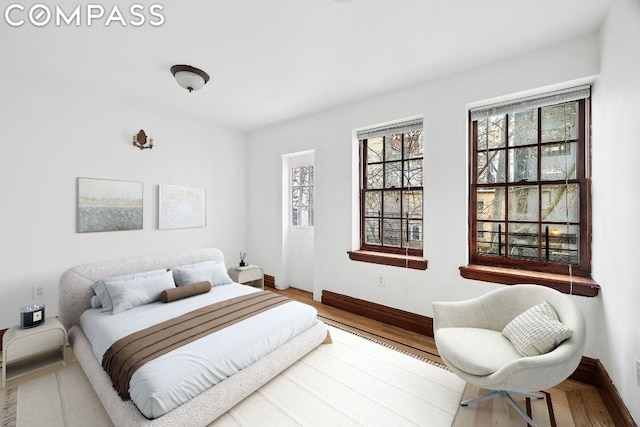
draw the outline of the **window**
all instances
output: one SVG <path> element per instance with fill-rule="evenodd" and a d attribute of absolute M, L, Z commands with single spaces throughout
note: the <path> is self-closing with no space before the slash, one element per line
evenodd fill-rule
<path fill-rule="evenodd" d="M 313 207 L 314 195 L 314 166 L 311 165 L 307 166 L 291 167 L 291 222 L 292 226 L 313 227 L 314 211 Z"/>
<path fill-rule="evenodd" d="M 423 139 L 422 120 L 418 120 L 358 133 L 360 148 L 361 182 L 360 207 L 361 250 L 384 252 L 416 256 L 422 256 L 423 202 Z"/>
<path fill-rule="evenodd" d="M 590 277 L 590 203 L 588 167 L 589 161 L 589 88 L 580 88 L 556 94 L 490 108 L 472 110 L 470 114 L 471 149 L 469 246 L 471 264 L 510 268 L 537 272 Z"/>

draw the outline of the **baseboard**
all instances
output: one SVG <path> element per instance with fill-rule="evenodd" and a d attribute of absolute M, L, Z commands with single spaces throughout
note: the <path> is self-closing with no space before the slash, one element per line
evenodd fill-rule
<path fill-rule="evenodd" d="M 429 317 L 416 314 L 359 299 L 335 293 L 327 290 L 323 290 L 321 299 L 322 303 L 331 306 L 378 321 L 428 336 L 433 337 L 433 319 Z"/>
<path fill-rule="evenodd" d="M 325 290 L 322 290 L 322 303 L 334 307 L 397 327 L 422 334 L 433 338 L 433 318 L 416 314 Z M 615 426 L 628 427 L 638 427 L 617 391 L 604 367 L 599 360 L 586 357 L 583 357 L 580 364 L 570 379 L 594 386 L 598 388 L 604 403 L 612 418 Z"/>
<path fill-rule="evenodd" d="M 275 277 L 270 275 L 266 275 L 265 273 L 264 278 L 264 286 L 267 287 L 276 289 L 275 282 Z"/>
<path fill-rule="evenodd" d="M 637 427 L 637 425 L 633 419 L 630 412 L 621 398 L 606 370 L 600 361 L 596 359 L 596 368 L 597 370 L 595 375 L 598 379 L 600 385 L 598 385 L 599 390 L 604 403 L 612 418 L 615 426 L 630 427 Z"/>
<path fill-rule="evenodd" d="M 599 388 L 602 387 L 602 383 L 599 379 L 599 376 L 597 372 L 597 368 L 598 360 L 583 356 L 579 366 L 570 377 L 570 379 L 594 386 Z"/>

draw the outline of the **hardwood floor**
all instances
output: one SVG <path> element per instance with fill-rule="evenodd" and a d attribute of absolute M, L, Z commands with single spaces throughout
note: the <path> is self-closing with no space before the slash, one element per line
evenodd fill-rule
<path fill-rule="evenodd" d="M 538 427 L 578 427 L 615 426 L 596 387 L 568 380 L 553 388 L 545 391 L 546 399 L 539 401 L 531 401 L 531 413 Z M 357 315 L 314 301 L 310 293 L 291 288 L 286 291 L 270 290 L 311 305 L 317 309 L 319 318 L 328 324 L 353 331 L 402 350 L 433 361 L 442 364 L 434 340 L 429 337 L 402 329 Z M 480 404 L 460 408 L 453 423 L 453 427 L 480 427 L 491 426 L 526 427 L 526 423 L 502 398 L 480 403 Z M 62 364 L 10 381 L 6 388 L 15 387 L 33 378 L 61 368 Z M 463 395 L 463 399 L 469 399 L 487 392 L 468 384 Z M 77 363 L 72 351 L 67 352 L 67 366 Z M 0 388 L 0 402 L 4 402 L 6 389 Z M 524 401 L 518 401 L 523 409 L 526 405 Z"/>
<path fill-rule="evenodd" d="M 615 426 L 596 387 L 571 380 L 567 380 L 555 387 L 544 391 L 546 399 L 530 401 L 532 416 L 538 427 L 588 427 Z M 325 323 L 348 329 L 435 362 L 442 363 L 433 339 L 429 337 L 392 326 L 313 301 L 311 293 L 291 288 L 284 291 L 268 289 L 314 306 L 318 311 L 318 315 Z M 460 408 L 454 420 L 453 427 L 478 427 L 493 426 L 526 427 L 527 423 L 512 409 L 504 399 L 496 399 Z M 484 394 L 488 392 L 468 383 L 462 398 L 464 400 Z M 516 400 L 524 410 L 527 405 L 525 400 Z"/>

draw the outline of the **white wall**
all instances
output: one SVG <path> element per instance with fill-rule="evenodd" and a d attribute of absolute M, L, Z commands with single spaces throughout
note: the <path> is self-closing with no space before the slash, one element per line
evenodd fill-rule
<path fill-rule="evenodd" d="M 602 52 L 601 75 L 594 90 L 593 101 L 593 241 L 593 276 L 602 287 L 602 307 L 598 347 L 600 359 L 636 421 L 640 423 L 640 384 L 636 380 L 635 359 L 640 359 L 640 269 L 637 256 L 638 228 L 640 213 L 640 169 L 638 165 L 640 150 L 638 127 L 640 123 L 640 58 L 637 53 L 640 42 L 640 3 L 636 0 L 617 0 L 601 32 Z"/>
<path fill-rule="evenodd" d="M 237 252 L 245 246 L 246 200 L 243 190 L 246 186 L 246 142 L 243 134 L 155 108 L 135 100 L 115 100 L 104 94 L 83 93 L 82 89 L 6 70 L 0 70 L 0 127 L 1 131 L 0 178 L 2 189 L 0 200 L 0 330 L 18 323 L 18 308 L 37 302 L 46 302 L 46 315 L 57 315 L 57 285 L 60 275 L 67 269 L 77 264 L 99 260 L 210 246 L 219 247 L 232 262 L 237 262 Z M 144 182 L 144 230 L 80 234 L 76 232 L 76 177 L 88 177 Z M 157 230 L 157 187 L 160 183 L 207 188 L 207 226 L 203 228 L 172 230 Z M 132 136 L 141 129 L 153 133 L 155 146 L 152 150 L 140 151 L 131 144 Z M 45 300 L 32 301 L 32 285 L 45 286 Z"/>
<path fill-rule="evenodd" d="M 460 300 L 480 295 L 498 286 L 460 278 L 458 267 L 467 264 L 467 104 L 492 98 L 595 75 L 599 72 L 599 48 L 597 35 L 588 37 L 469 72 L 395 92 L 260 130 L 249 135 L 249 230 L 252 261 L 263 266 L 268 274 L 282 277 L 282 249 L 273 247 L 281 231 L 278 157 L 282 154 L 316 148 L 315 286 L 314 297 L 319 299 L 324 289 L 427 316 L 432 316 L 431 302 L 438 300 Z M 424 253 L 429 262 L 428 270 L 421 271 L 350 261 L 346 252 L 353 249 L 352 238 L 357 229 L 353 206 L 357 204 L 357 193 L 351 185 L 358 162 L 352 139 L 353 129 L 418 115 L 424 116 L 425 140 L 425 221 Z M 587 314 L 589 333 L 587 355 L 596 357 L 597 310 L 598 298 L 574 297 Z M 385 274 L 385 287 L 377 286 L 377 274 Z"/>

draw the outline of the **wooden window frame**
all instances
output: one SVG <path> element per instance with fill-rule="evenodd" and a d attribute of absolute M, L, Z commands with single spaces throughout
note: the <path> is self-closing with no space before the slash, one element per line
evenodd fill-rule
<path fill-rule="evenodd" d="M 368 169 L 367 146 L 369 138 L 359 139 L 359 169 L 360 187 L 359 191 L 360 249 L 356 251 L 348 251 L 351 260 L 423 270 L 427 268 L 427 261 L 422 257 L 424 245 L 423 233 L 424 221 L 424 190 L 423 185 L 417 186 L 407 186 L 404 177 L 406 162 L 412 160 L 421 162 L 423 172 L 424 170 L 424 150 L 421 157 L 405 157 L 406 132 L 391 132 L 383 137 L 383 150 L 386 149 L 386 138 L 394 134 L 402 134 L 402 144 L 401 159 L 386 160 L 383 152 L 383 160 L 374 164 L 383 164 L 395 162 L 401 162 L 401 187 L 386 187 L 384 169 L 383 165 L 383 188 L 367 189 L 367 173 Z M 365 194 L 370 191 L 381 191 L 381 201 L 384 211 L 384 191 L 400 191 L 400 217 L 387 217 L 383 211 L 378 219 L 383 223 L 387 219 L 400 220 L 401 226 L 400 231 L 401 235 L 400 246 L 386 246 L 382 243 L 384 239 L 384 227 L 380 225 L 381 238 L 381 245 L 367 244 L 365 228 L 366 220 L 371 218 L 366 215 L 365 202 Z M 419 191 L 422 196 L 422 217 L 405 216 L 403 206 L 404 201 L 402 195 L 408 191 Z M 403 242 L 405 242 L 404 233 L 410 233 L 408 226 L 409 221 L 420 221 L 421 229 L 420 249 L 415 248 L 403 247 Z"/>
<path fill-rule="evenodd" d="M 478 223 L 477 200 L 478 189 L 485 187 L 503 187 L 505 194 L 505 209 L 508 211 L 508 196 L 510 187 L 523 185 L 519 182 L 510 182 L 507 171 L 505 171 L 505 183 L 478 184 L 478 143 L 477 139 L 478 127 L 478 120 L 473 120 L 469 113 L 469 224 L 468 231 L 469 253 L 469 265 L 460 267 L 461 275 L 466 278 L 506 284 L 527 283 L 536 283 L 554 288 L 563 292 L 589 296 L 597 295 L 599 287 L 591 278 L 591 183 L 589 175 L 590 165 L 590 97 L 576 101 L 578 105 L 577 166 L 575 179 L 564 179 L 555 181 L 543 180 L 540 172 L 542 143 L 541 138 L 541 107 L 537 107 L 538 111 L 538 133 L 536 143 L 531 145 L 537 147 L 538 174 L 535 181 L 527 181 L 525 185 L 540 188 L 544 185 L 561 184 L 577 184 L 579 191 L 579 255 L 578 264 L 570 265 L 540 260 L 528 260 L 508 257 L 507 248 L 503 255 L 487 255 L 478 253 L 477 239 Z M 507 134 L 504 149 L 505 155 L 509 156 L 510 147 Z M 509 223 L 508 212 L 505 211 L 505 234 Z M 544 224 L 541 217 L 536 221 L 526 221 L 533 223 Z M 505 123 L 508 123 L 508 112 L 505 116 Z M 505 242 L 505 248 L 508 244 L 508 237 Z M 537 251 L 543 246 L 539 243 Z M 508 164 L 508 156 L 504 163 Z"/>

